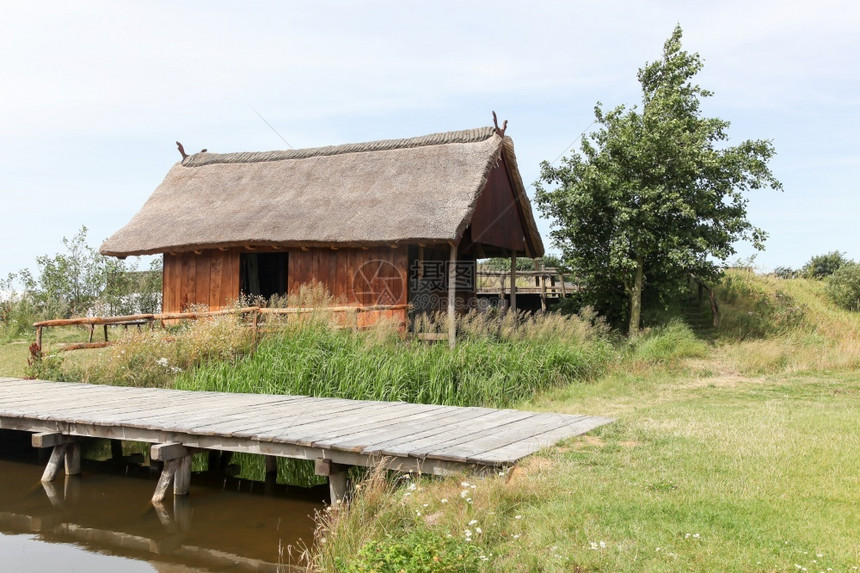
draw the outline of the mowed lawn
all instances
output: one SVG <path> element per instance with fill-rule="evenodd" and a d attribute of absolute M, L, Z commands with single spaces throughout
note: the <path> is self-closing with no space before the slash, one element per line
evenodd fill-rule
<path fill-rule="evenodd" d="M 616 422 L 547 452 L 514 471 L 507 484 L 500 477 L 489 487 L 506 489 L 521 500 L 508 534 L 487 551 L 500 555 L 492 566 L 505 570 L 592 571 L 852 571 L 860 567 L 860 372 L 828 375 L 788 376 L 760 379 L 731 376 L 709 376 L 704 378 L 611 376 L 592 385 L 570 386 L 525 406 L 550 411 L 590 413 L 615 416 Z"/>

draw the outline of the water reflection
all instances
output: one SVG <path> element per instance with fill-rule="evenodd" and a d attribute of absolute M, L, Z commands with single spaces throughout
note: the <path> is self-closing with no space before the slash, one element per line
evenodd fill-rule
<path fill-rule="evenodd" d="M 312 541 L 314 511 L 321 508 L 327 488 L 299 488 L 235 478 L 222 471 L 196 472 L 192 478 L 191 496 L 170 498 L 162 505 L 154 506 L 149 502 L 158 476 L 145 466 L 118 460 L 98 461 L 84 460 L 82 476 L 62 476 L 50 484 L 40 483 L 43 466 L 28 446 L 29 434 L 16 437 L 2 431 L 0 438 L 0 549 L 4 570 L 44 570 L 29 568 L 35 561 L 48 559 L 48 548 L 41 551 L 31 545 L 33 539 L 54 544 L 71 544 L 91 552 L 134 559 L 160 571 L 290 571 L 298 562 L 296 547 Z M 73 560 L 59 567 L 53 566 L 47 570 L 131 570 L 125 566 L 105 569 L 96 566 L 90 557 L 72 557 L 78 552 L 62 558 Z M 23 560 L 15 564 L 16 555 Z"/>

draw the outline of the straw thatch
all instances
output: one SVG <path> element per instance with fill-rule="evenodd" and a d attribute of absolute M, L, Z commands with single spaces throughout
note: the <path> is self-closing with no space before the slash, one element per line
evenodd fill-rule
<path fill-rule="evenodd" d="M 533 256 L 543 255 L 543 247 L 517 167 L 510 138 L 501 138 L 490 127 L 411 138 L 301 150 L 224 154 L 202 153 L 189 156 L 170 170 L 165 179 L 132 220 L 104 243 L 100 250 L 104 255 L 123 256 L 242 246 L 347 246 L 458 241 L 469 222 L 489 172 L 504 154 L 524 224 L 523 233 Z"/>

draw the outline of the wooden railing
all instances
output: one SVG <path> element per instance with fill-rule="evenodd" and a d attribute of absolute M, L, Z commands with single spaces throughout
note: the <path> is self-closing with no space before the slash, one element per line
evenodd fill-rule
<path fill-rule="evenodd" d="M 126 315 L 107 317 L 84 317 L 48 320 L 34 323 L 36 343 L 31 348 L 31 353 L 42 352 L 43 346 L 43 329 L 51 327 L 74 326 L 83 326 L 89 329 L 89 339 L 87 343 L 77 343 L 65 345 L 58 350 L 64 351 L 91 348 L 101 348 L 109 345 L 108 334 L 108 326 L 122 326 L 126 329 L 130 326 L 135 326 L 139 329 L 145 325 L 153 329 L 157 323 L 164 327 L 166 322 L 173 322 L 187 320 L 195 320 L 232 314 L 240 316 L 251 323 L 255 337 L 258 335 L 260 318 L 267 315 L 288 315 L 342 313 L 362 313 L 380 311 L 408 310 L 411 305 L 402 304 L 398 305 L 296 307 L 270 308 L 257 306 L 226 309 L 211 311 Z M 97 326 L 103 326 L 104 342 L 93 342 L 94 332 Z"/>
<path fill-rule="evenodd" d="M 542 310 L 546 310 L 546 297 L 559 298 L 565 298 L 568 294 L 568 289 L 565 283 L 563 274 L 555 268 L 548 268 L 541 270 L 534 270 L 530 271 L 520 270 L 515 271 L 516 292 L 522 294 L 540 294 Z M 498 294 L 500 301 L 504 301 L 506 296 L 510 291 L 510 281 L 511 273 L 507 271 L 498 271 L 477 269 L 476 273 L 477 285 L 477 292 L 485 294 Z M 487 285 L 485 281 L 481 282 L 481 278 L 489 278 L 493 284 Z M 521 284 L 521 283 L 534 281 L 534 286 Z"/>

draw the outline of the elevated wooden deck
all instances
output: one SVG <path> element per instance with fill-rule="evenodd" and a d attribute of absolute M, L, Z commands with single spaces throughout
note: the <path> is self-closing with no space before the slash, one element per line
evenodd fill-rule
<path fill-rule="evenodd" d="M 167 462 L 161 491 L 174 482 L 174 493 L 187 493 L 187 478 L 180 475 L 190 472 L 190 456 L 196 448 L 315 460 L 319 475 L 329 475 L 333 497 L 341 497 L 345 483 L 344 467 L 384 465 L 392 469 L 442 475 L 469 469 L 510 465 L 544 447 L 612 421 L 607 418 L 484 408 L 444 406 L 295 396 L 182 391 L 0 378 L 0 428 L 34 432 L 34 446 L 55 448 L 44 479 L 52 479 L 64 458 L 67 474 L 75 469 L 74 437 L 84 436 L 153 443 L 152 457 Z"/>

